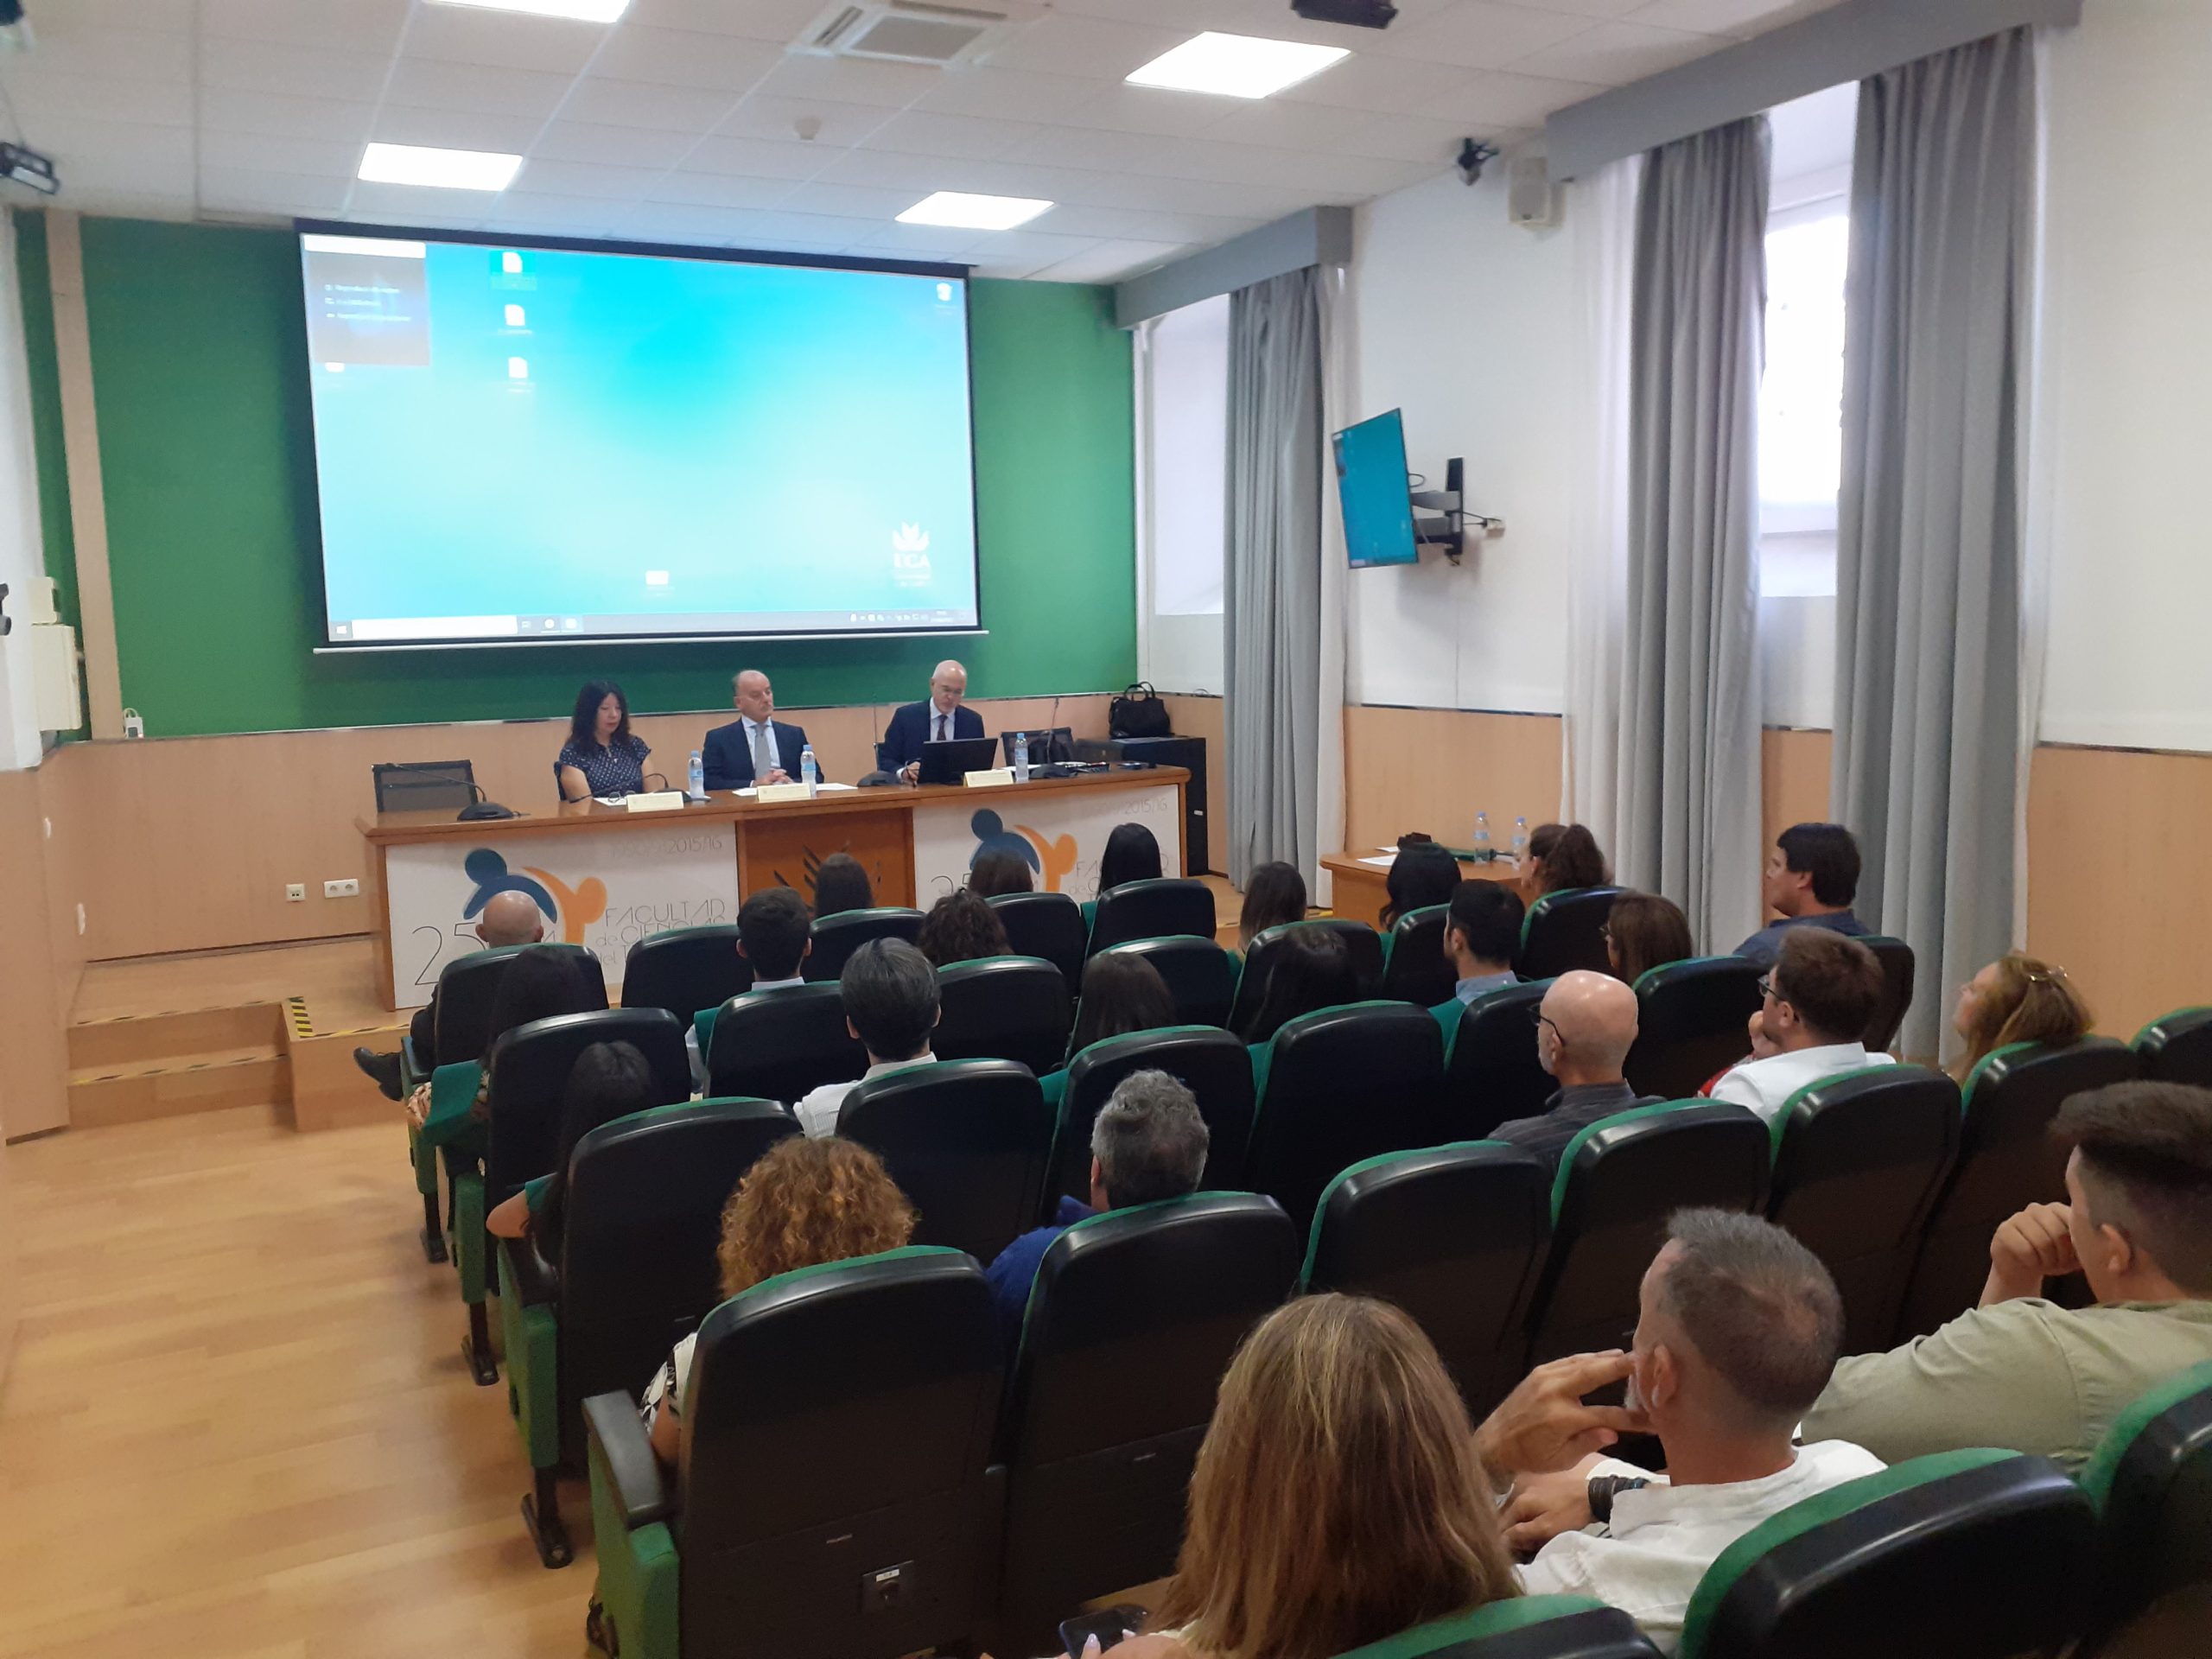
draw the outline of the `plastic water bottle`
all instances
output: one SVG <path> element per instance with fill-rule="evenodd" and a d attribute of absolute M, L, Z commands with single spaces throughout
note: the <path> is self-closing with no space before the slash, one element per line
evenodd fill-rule
<path fill-rule="evenodd" d="M 704 799 L 706 795 L 703 780 L 702 752 L 695 750 L 690 753 L 687 794 L 694 800 Z"/>
<path fill-rule="evenodd" d="M 1472 848 L 1474 861 L 1490 861 L 1495 855 L 1486 812 L 1478 810 L 1476 819 Z"/>
<path fill-rule="evenodd" d="M 819 772 L 818 764 L 814 750 L 810 743 L 803 747 L 800 760 L 801 776 L 810 799 L 818 794 Z"/>
<path fill-rule="evenodd" d="M 1014 772 L 1017 782 L 1027 783 L 1030 778 L 1029 750 L 1026 732 L 1016 734 L 1014 753 Z"/>
<path fill-rule="evenodd" d="M 1529 842 L 1529 828 L 1525 816 L 1516 816 L 1511 845 L 1514 863 L 1516 869 L 1525 867 Z"/>

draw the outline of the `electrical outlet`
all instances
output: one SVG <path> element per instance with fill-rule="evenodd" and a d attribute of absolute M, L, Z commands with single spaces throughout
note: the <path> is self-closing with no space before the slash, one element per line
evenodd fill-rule
<path fill-rule="evenodd" d="M 327 880 L 323 884 L 323 896 L 327 899 L 359 896 L 359 883 L 358 879 Z"/>
<path fill-rule="evenodd" d="M 304 902 L 306 896 L 305 884 L 299 882 L 287 883 L 285 893 L 287 902 Z"/>

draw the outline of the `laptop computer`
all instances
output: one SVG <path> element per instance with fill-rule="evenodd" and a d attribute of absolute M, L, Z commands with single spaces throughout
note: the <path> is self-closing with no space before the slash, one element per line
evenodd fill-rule
<path fill-rule="evenodd" d="M 997 749 L 996 740 L 987 737 L 925 742 L 921 753 L 918 782 L 923 785 L 961 785 L 967 772 L 991 769 Z"/>

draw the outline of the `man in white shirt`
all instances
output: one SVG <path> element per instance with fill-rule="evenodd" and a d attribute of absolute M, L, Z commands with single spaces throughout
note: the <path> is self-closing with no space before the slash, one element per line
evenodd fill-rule
<path fill-rule="evenodd" d="M 1892 1061 L 1888 1053 L 1868 1053 L 1862 1039 L 1885 993 L 1882 969 L 1870 950 L 1858 940 L 1825 929 L 1802 928 L 1784 936 L 1778 959 L 1761 982 L 1764 1000 L 1758 1020 L 1763 1036 L 1777 1052 L 1767 1058 L 1749 1059 L 1733 1067 L 1712 1086 L 1711 1097 L 1744 1105 L 1770 1122 L 1796 1090 L 1836 1074 Z"/>
<path fill-rule="evenodd" d="M 1840 1294 L 1823 1264 L 1786 1231 L 1760 1218 L 1708 1208 L 1678 1211 L 1641 1287 L 1641 1314 L 1630 1357 L 1629 1401 L 1664 1446 L 1668 1471 L 1658 1477 L 1615 1459 L 1591 1456 L 1560 1475 L 1522 1477 L 1503 1516 L 1516 1550 L 1541 1547 L 1521 1573 L 1527 1592 L 1587 1594 L 1628 1611 L 1662 1652 L 1673 1652 L 1698 1581 L 1725 1548 L 1763 1521 L 1802 1499 L 1885 1467 L 1874 1455 L 1844 1440 L 1793 1446 L 1793 1428 L 1829 1381 L 1844 1332 Z"/>
<path fill-rule="evenodd" d="M 869 1063 L 863 1081 L 888 1071 L 935 1063 L 929 1043 L 940 1014 L 937 969 L 913 945 L 897 939 L 878 938 L 856 949 L 839 978 L 849 1030 L 865 1047 Z M 842 1081 L 817 1087 L 793 1108 L 804 1132 L 817 1138 L 834 1135 L 846 1096 L 855 1087 L 855 1081 Z"/>

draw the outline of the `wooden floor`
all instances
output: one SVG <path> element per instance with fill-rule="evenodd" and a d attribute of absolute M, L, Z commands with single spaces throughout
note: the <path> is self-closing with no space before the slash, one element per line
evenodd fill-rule
<path fill-rule="evenodd" d="M 336 1659 L 340 1656 L 581 1655 L 582 1615 L 594 1579 L 588 1501 L 580 1484 L 563 1494 L 578 1560 L 560 1573 L 540 1567 L 517 1512 L 529 1473 L 500 1389 L 474 1388 L 458 1351 L 463 1318 L 450 1269 L 425 1263 L 413 1235 L 420 1218 L 398 1122 L 296 1135 L 270 1109 L 238 1109 L 19 1142 L 9 1151 L 22 1279 L 16 1356 L 0 1394 L 0 1654 L 96 1659 Z"/>

